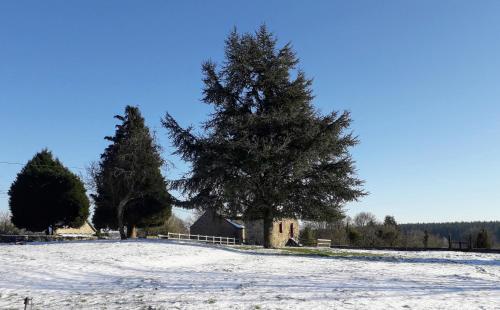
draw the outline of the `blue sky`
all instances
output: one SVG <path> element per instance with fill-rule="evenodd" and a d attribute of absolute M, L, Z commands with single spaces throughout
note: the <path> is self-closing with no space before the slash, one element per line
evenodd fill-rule
<path fill-rule="evenodd" d="M 458 220 L 500 220 L 500 17 L 500 1 L 151 1 L 0 1 L 0 161 L 24 163 L 42 148 L 47 147 L 76 172 L 98 158 L 106 145 L 103 136 L 113 134 L 113 115 L 121 113 L 126 104 L 138 105 L 165 149 L 165 157 L 176 165 L 167 174 L 171 177 L 182 173 L 186 166 L 170 155 L 172 149 L 160 124 L 160 118 L 168 111 L 184 125 L 196 124 L 205 119 L 210 110 L 201 101 L 201 63 L 208 59 L 222 61 L 224 39 L 235 25 L 242 32 L 253 31 L 263 22 L 276 34 L 281 44 L 291 41 L 301 60 L 300 67 L 314 80 L 315 106 L 326 113 L 333 110 L 350 110 L 354 121 L 352 128 L 362 143 L 352 150 L 361 177 L 371 195 L 347 206 L 348 215 L 368 210 L 381 218 L 386 214 L 394 215 L 399 222 L 428 222 Z M 21 166 L 0 164 L 0 210 L 8 210 L 7 190 Z"/>

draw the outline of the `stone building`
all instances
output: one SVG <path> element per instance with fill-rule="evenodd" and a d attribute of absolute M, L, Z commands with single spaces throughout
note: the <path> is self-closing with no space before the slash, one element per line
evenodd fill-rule
<path fill-rule="evenodd" d="M 54 234 L 61 236 L 68 237 L 89 237 L 95 235 L 97 231 L 96 230 L 91 223 L 87 220 L 86 220 L 82 226 L 76 228 L 68 227 L 57 228 L 54 232 Z"/>
<path fill-rule="evenodd" d="M 271 244 L 281 247 L 286 245 L 290 239 L 298 240 L 299 230 L 298 232 L 299 225 L 297 219 L 285 218 L 287 219 L 274 220 L 271 237 Z M 252 220 L 250 221 L 245 221 L 245 243 L 249 244 L 262 245 L 264 244 L 264 220 Z"/>
<path fill-rule="evenodd" d="M 245 238 L 245 231 L 243 223 L 233 220 L 229 220 L 221 216 L 213 211 L 206 211 L 191 225 L 190 230 L 190 234 L 198 235 L 217 236 L 225 237 L 234 238 L 238 240 L 238 242 L 244 242 Z"/>
<path fill-rule="evenodd" d="M 239 242 L 247 244 L 258 245 L 263 245 L 264 241 L 264 225 L 263 220 L 248 220 L 244 221 L 227 219 L 218 214 L 213 211 L 207 211 L 190 227 L 190 234 L 229 237 L 238 239 Z M 273 224 L 272 235 L 272 244 L 281 247 L 286 245 L 290 239 L 298 240 L 299 228 L 298 220 L 288 218 L 287 219 L 275 220 Z"/>

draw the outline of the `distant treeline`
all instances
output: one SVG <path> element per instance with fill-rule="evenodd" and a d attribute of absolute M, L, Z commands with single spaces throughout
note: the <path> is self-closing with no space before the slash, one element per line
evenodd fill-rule
<path fill-rule="evenodd" d="M 474 222 L 457 222 L 435 223 L 423 223 L 401 224 L 398 225 L 402 232 L 421 231 L 428 231 L 429 234 L 436 235 L 447 239 L 450 234 L 453 240 L 466 240 L 470 234 L 474 234 L 483 229 L 487 230 L 494 243 L 500 243 L 500 221 L 490 221 L 486 222 L 476 221 Z"/>
<path fill-rule="evenodd" d="M 451 236 L 452 248 L 465 248 L 469 247 L 476 248 L 500 248 L 500 221 L 482 222 L 460 222 L 438 223 L 398 224 L 394 216 L 386 216 L 382 222 L 373 214 L 368 212 L 361 212 L 352 218 L 347 217 L 330 222 L 304 222 L 300 237 L 301 243 L 305 245 L 314 245 L 317 239 L 330 239 L 332 244 L 361 247 L 394 247 L 417 248 L 446 248 L 450 247 L 448 236 Z"/>

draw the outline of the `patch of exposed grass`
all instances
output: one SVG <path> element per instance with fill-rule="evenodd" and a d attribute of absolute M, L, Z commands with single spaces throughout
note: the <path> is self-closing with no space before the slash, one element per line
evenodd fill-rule
<path fill-rule="evenodd" d="M 301 255 L 305 255 L 325 257 L 383 257 L 383 254 L 373 253 L 347 252 L 349 251 L 332 251 L 327 248 L 323 249 L 319 248 L 287 248 L 281 250 L 285 253 L 288 253 Z"/>
<path fill-rule="evenodd" d="M 234 247 L 241 250 L 255 250 L 262 249 L 262 247 L 261 246 L 245 245 L 239 245 Z"/>
<path fill-rule="evenodd" d="M 208 299 L 207 302 L 208 304 L 212 304 L 216 303 L 216 300 L 212 298 Z"/>
<path fill-rule="evenodd" d="M 334 251 L 329 248 L 322 248 L 300 247 L 288 247 L 284 248 L 276 249 L 271 249 L 271 253 L 278 255 L 282 254 L 283 255 L 296 255 L 324 257 L 352 258 L 378 258 L 387 257 L 387 255 L 378 253 L 357 252 L 347 251 Z M 261 246 L 249 245 L 238 245 L 236 246 L 232 246 L 233 248 L 244 251 L 252 251 L 257 254 L 261 253 L 263 254 L 267 253 L 269 249 L 265 249 Z"/>

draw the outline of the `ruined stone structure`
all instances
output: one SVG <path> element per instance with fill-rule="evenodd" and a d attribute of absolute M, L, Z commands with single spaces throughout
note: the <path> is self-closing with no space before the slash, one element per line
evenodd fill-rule
<path fill-rule="evenodd" d="M 238 239 L 238 241 L 246 244 L 259 245 L 264 245 L 264 225 L 263 220 L 247 220 L 243 223 L 238 220 L 229 220 L 219 215 L 212 211 L 207 211 L 190 227 L 190 234 L 229 237 Z M 299 228 L 299 222 L 295 219 L 286 218 L 288 219 L 275 220 L 273 224 L 271 242 L 272 246 L 281 247 L 286 245 L 290 238 L 298 240 Z"/>
<path fill-rule="evenodd" d="M 277 247 L 281 247 L 285 246 L 290 238 L 298 240 L 299 230 L 298 232 L 299 226 L 297 219 L 286 218 L 288 219 L 274 220 L 271 237 L 271 244 Z M 245 234 L 246 236 L 245 243 L 249 244 L 262 245 L 264 244 L 264 224 L 263 220 L 254 220 L 250 221 L 245 221 Z"/>

